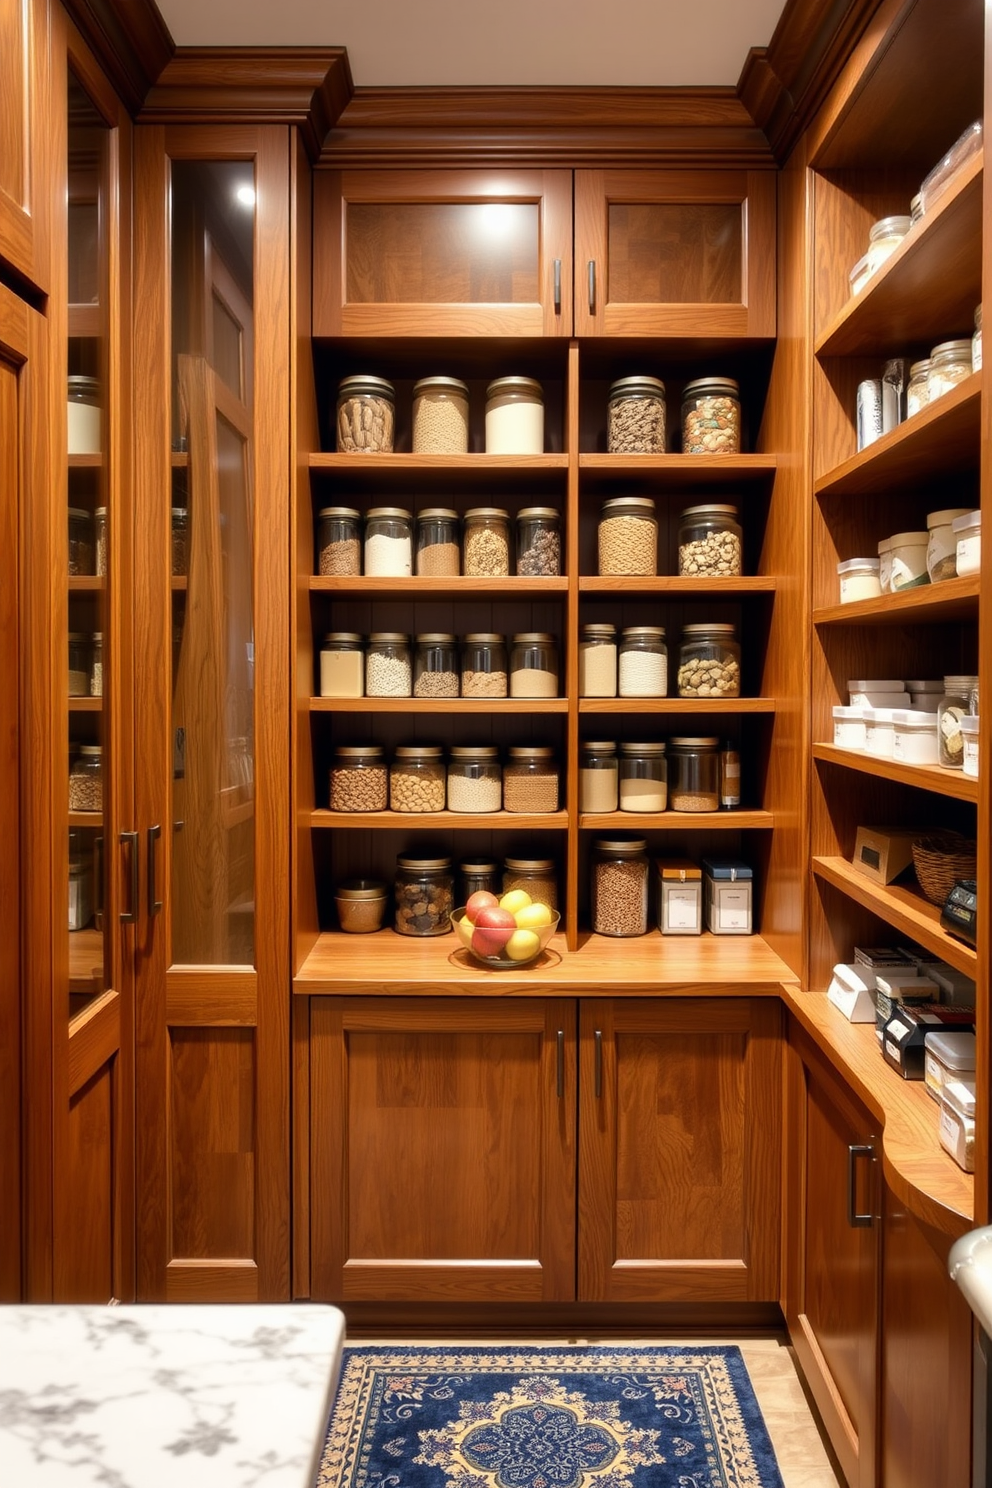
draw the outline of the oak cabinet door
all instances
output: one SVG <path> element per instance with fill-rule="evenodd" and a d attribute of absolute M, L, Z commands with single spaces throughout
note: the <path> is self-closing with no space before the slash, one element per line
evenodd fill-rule
<path fill-rule="evenodd" d="M 572 330 L 571 273 L 572 179 L 570 171 L 413 171 L 316 172 L 314 183 L 313 335 L 321 336 L 568 336 Z"/>
<path fill-rule="evenodd" d="M 0 258 L 40 289 L 48 291 L 49 281 L 47 263 L 48 240 L 45 192 L 49 184 L 43 166 L 42 146 L 50 134 L 42 114 L 48 109 L 48 8 L 45 0 L 0 0 L 0 154 Z"/>
<path fill-rule="evenodd" d="M 776 999 L 714 998 L 710 999 L 585 1001 L 580 1012 L 579 1296 L 590 1301 L 753 1301 L 778 1299 L 781 1123 L 780 1002 Z"/>
<path fill-rule="evenodd" d="M 311 1013 L 312 1296 L 334 1301 L 561 1301 L 574 1299 L 575 1191 L 575 1004 L 572 1000 L 390 998 L 314 998 Z"/>

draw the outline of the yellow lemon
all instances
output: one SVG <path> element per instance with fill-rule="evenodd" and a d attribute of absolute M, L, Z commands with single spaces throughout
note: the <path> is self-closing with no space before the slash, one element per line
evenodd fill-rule
<path fill-rule="evenodd" d="M 499 906 L 515 916 L 518 912 L 532 903 L 530 895 L 523 889 L 518 888 L 508 891 L 499 901 Z"/>
<path fill-rule="evenodd" d="M 466 948 L 470 947 L 474 927 L 467 917 L 463 916 L 455 922 L 456 931 L 459 939 Z"/>
<path fill-rule="evenodd" d="M 553 915 L 548 906 L 542 903 L 533 902 L 514 913 L 518 929 L 534 929 L 546 926 L 552 923 Z"/>
<path fill-rule="evenodd" d="M 534 956 L 538 951 L 540 944 L 539 938 L 535 931 L 528 929 L 519 929 L 513 933 L 503 949 L 503 954 L 512 961 L 524 961 Z"/>

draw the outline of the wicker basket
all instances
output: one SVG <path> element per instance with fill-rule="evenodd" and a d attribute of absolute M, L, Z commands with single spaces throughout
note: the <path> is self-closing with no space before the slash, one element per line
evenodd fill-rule
<path fill-rule="evenodd" d="M 977 874 L 976 843 L 955 832 L 945 831 L 925 836 L 913 842 L 912 852 L 917 878 L 927 899 L 934 904 L 942 905 L 957 879 L 973 879 Z"/>

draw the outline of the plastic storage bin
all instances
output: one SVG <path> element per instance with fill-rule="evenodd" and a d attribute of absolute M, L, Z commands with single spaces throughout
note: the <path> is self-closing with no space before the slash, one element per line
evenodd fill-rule
<path fill-rule="evenodd" d="M 924 765 L 934 765 L 938 764 L 937 714 L 912 710 L 894 710 L 893 715 L 894 734 L 892 758 L 906 763 Z"/>
<path fill-rule="evenodd" d="M 845 706 L 840 705 L 832 707 L 833 725 L 833 742 L 836 747 L 864 751 L 866 747 L 866 728 L 863 709 L 859 706 Z"/>
<path fill-rule="evenodd" d="M 948 1034 L 939 1031 L 925 1035 L 925 1063 L 924 1078 L 927 1092 L 939 1103 L 944 1085 L 953 1080 L 974 1080 L 976 1064 L 976 1035 L 965 1033 Z"/>

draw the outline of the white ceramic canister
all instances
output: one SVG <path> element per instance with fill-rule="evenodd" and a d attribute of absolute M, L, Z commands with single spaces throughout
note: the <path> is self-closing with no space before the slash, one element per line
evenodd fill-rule
<path fill-rule="evenodd" d="M 894 738 L 892 758 L 909 764 L 934 765 L 938 764 L 937 714 L 912 710 L 893 710 Z"/>
<path fill-rule="evenodd" d="M 928 584 L 930 580 L 927 571 L 927 551 L 930 534 L 926 531 L 896 533 L 891 539 L 892 545 L 891 592 L 895 593 L 907 588 Z"/>
<path fill-rule="evenodd" d="M 968 514 L 968 508 L 954 508 L 932 512 L 927 515 L 928 538 L 927 571 L 932 584 L 955 577 L 957 573 L 956 560 L 957 541 L 953 531 L 953 521 Z"/>
<path fill-rule="evenodd" d="M 866 745 L 866 731 L 863 708 L 851 707 L 839 705 L 832 708 L 834 732 L 834 746 L 864 751 Z"/>
<path fill-rule="evenodd" d="M 886 594 L 891 592 L 892 538 L 888 537 L 878 542 L 879 572 L 879 580 L 882 593 Z"/>
<path fill-rule="evenodd" d="M 879 577 L 879 560 L 870 558 L 853 558 L 837 565 L 841 604 L 880 597 L 882 592 Z"/>
<path fill-rule="evenodd" d="M 865 753 L 880 758 L 892 758 L 894 749 L 894 733 L 893 708 L 865 708 L 863 712 L 866 735 Z"/>
<path fill-rule="evenodd" d="M 972 576 L 980 573 L 981 543 L 981 510 L 974 510 L 957 517 L 952 523 L 952 529 L 956 544 L 956 570 L 959 577 Z"/>
<path fill-rule="evenodd" d="M 503 377 L 493 381 L 488 386 L 485 418 L 486 454 L 541 455 L 544 451 L 544 408 L 542 386 L 536 380 L 524 377 Z"/>
<path fill-rule="evenodd" d="M 979 772 L 979 717 L 971 715 L 964 715 L 960 721 L 960 727 L 963 738 L 964 750 L 962 771 L 964 775 L 977 779 Z"/>

